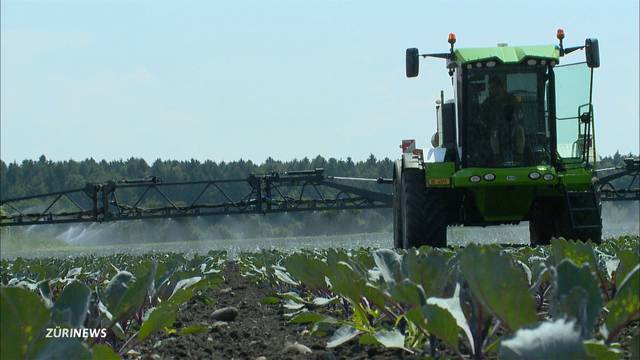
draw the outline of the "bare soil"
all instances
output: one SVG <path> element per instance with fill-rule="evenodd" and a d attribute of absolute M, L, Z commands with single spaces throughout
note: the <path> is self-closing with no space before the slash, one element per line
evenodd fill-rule
<path fill-rule="evenodd" d="M 128 358 L 157 359 L 256 359 L 263 356 L 267 359 L 321 359 L 325 360 L 338 359 L 415 359 L 412 355 L 399 350 L 389 350 L 376 346 L 361 346 L 354 341 L 333 349 L 326 349 L 326 339 L 302 333 L 307 326 L 288 324 L 279 305 L 264 305 L 260 301 L 274 292 L 265 284 L 254 284 L 240 276 L 238 267 L 231 262 L 224 269 L 225 282 L 217 289 L 210 290 L 208 295 L 218 302 L 208 306 L 203 301 L 192 300 L 179 312 L 175 326 L 178 331 L 182 328 L 193 325 L 203 325 L 211 328 L 208 332 L 182 336 L 170 335 L 161 332 L 134 348 Z M 236 319 L 225 324 L 217 323 L 210 315 L 218 308 L 232 306 L 238 308 L 238 315 Z M 305 354 L 284 351 L 287 346 L 296 342 L 309 348 L 313 352 Z"/>

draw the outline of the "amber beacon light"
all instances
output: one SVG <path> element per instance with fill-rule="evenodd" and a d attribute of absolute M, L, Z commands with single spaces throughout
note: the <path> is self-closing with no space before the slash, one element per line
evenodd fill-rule
<path fill-rule="evenodd" d="M 452 44 L 453 45 L 456 41 L 456 37 L 455 33 L 449 33 L 448 38 L 448 43 Z"/>

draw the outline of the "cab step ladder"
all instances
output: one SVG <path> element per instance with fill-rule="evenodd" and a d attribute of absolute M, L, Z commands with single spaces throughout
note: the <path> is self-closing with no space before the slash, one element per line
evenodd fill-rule
<path fill-rule="evenodd" d="M 570 191 L 565 189 L 564 191 L 566 204 L 572 229 L 576 230 L 591 229 L 598 229 L 602 228 L 601 217 L 601 211 L 595 191 Z"/>

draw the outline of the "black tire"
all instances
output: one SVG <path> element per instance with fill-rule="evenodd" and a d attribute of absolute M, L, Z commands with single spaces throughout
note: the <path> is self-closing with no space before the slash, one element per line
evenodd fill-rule
<path fill-rule="evenodd" d="M 539 200 L 534 203 L 532 208 L 531 217 L 529 221 L 530 242 L 532 246 L 545 245 L 551 244 L 550 243 L 551 238 L 557 236 L 557 227 L 554 222 L 558 220 L 556 207 L 553 206 L 553 202 L 549 201 Z"/>
<path fill-rule="evenodd" d="M 430 189 L 426 189 L 426 184 L 424 170 L 418 169 L 406 169 L 402 172 L 400 197 L 402 221 L 402 247 L 406 249 L 413 247 L 418 247 L 425 245 L 436 247 L 446 247 L 447 206 L 446 199 L 446 192 L 442 190 Z"/>
<path fill-rule="evenodd" d="M 401 204 L 402 202 L 401 197 L 402 193 L 401 188 L 401 167 L 396 164 L 394 168 L 393 187 L 393 221 L 394 243 L 394 248 L 399 249 L 403 247 L 403 235 L 402 212 Z"/>
<path fill-rule="evenodd" d="M 426 209 L 427 215 L 426 222 L 427 226 L 426 241 L 426 245 L 434 247 L 447 247 L 447 241 L 446 237 L 447 229 L 447 224 L 449 200 L 447 190 L 441 189 L 427 189 L 426 204 Z"/>

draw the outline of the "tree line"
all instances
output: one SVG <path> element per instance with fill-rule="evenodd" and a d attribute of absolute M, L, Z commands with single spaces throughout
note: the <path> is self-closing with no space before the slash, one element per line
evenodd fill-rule
<path fill-rule="evenodd" d="M 345 159 L 325 158 L 319 155 L 312 159 L 306 158 L 287 161 L 279 161 L 269 157 L 261 165 L 248 160 L 241 160 L 229 162 L 218 162 L 207 160 L 202 162 L 194 159 L 186 161 L 168 160 L 157 160 L 150 164 L 140 158 L 131 158 L 126 160 L 106 161 L 97 161 L 91 158 L 81 161 L 50 161 L 43 155 L 37 160 L 25 160 L 20 163 L 15 162 L 7 164 L 0 159 L 0 195 L 3 199 L 83 187 L 87 182 L 105 182 L 109 180 L 138 179 L 155 176 L 165 182 L 244 178 L 251 174 L 265 174 L 273 171 L 278 172 L 324 168 L 327 175 L 371 178 L 392 177 L 393 161 L 387 158 L 378 160 L 373 154 L 363 161 L 354 161 L 349 157 Z"/>
<path fill-rule="evenodd" d="M 14 162 L 8 164 L 0 159 L 0 198 L 10 198 L 83 187 L 88 182 L 105 182 L 109 180 L 132 179 L 139 179 L 151 176 L 155 176 L 166 182 L 218 179 L 244 178 L 251 174 L 265 174 L 273 171 L 278 172 L 324 168 L 327 175 L 370 178 L 392 177 L 393 161 L 388 158 L 378 159 L 373 155 L 362 161 L 354 161 L 349 157 L 345 159 L 325 158 L 319 155 L 312 159 L 307 158 L 284 161 L 275 160 L 270 157 L 260 164 L 247 160 L 242 160 L 228 162 L 200 161 L 193 159 L 187 161 L 167 160 L 157 160 L 150 164 L 140 158 L 130 158 L 126 160 L 106 161 L 97 161 L 91 158 L 80 161 L 50 161 L 43 155 L 37 160 L 25 160 L 20 163 Z M 624 159 L 633 155 L 623 155 L 617 152 L 613 155 L 602 158 L 597 164 L 600 169 L 624 165 Z"/>

